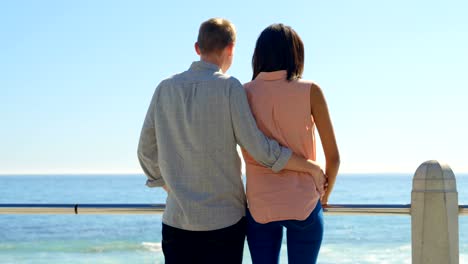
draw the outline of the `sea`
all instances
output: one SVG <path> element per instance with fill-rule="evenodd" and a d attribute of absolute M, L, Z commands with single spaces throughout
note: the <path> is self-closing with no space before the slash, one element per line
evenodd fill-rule
<path fill-rule="evenodd" d="M 164 263 L 161 247 L 161 215 L 0 215 L 0 263 L 48 263 Z M 5 175 L 0 177 L 0 203 L 165 203 L 166 193 L 161 188 L 146 188 L 144 175 Z M 318 263 L 389 263 L 411 263 L 411 227 L 410 216 L 371 216 L 325 215 L 325 232 Z M 410 204 L 413 174 L 339 174 L 336 185 L 329 201 L 330 204 Z M 460 238 L 460 263 L 468 263 L 468 216 L 460 216 L 459 226 Z M 460 204 L 468 204 L 468 175 L 457 175 L 457 185 Z M 287 247 L 284 239 L 281 251 L 281 263 L 287 263 Z M 249 252 L 246 243 L 244 255 L 244 263 L 251 263 Z"/>

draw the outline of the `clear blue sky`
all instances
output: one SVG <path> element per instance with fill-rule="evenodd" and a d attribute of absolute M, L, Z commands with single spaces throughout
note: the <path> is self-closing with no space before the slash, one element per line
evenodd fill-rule
<path fill-rule="evenodd" d="M 28 173 L 141 172 L 136 155 L 137 143 L 142 122 L 154 89 L 160 80 L 188 68 L 191 62 L 198 59 L 193 48 L 200 22 L 212 17 L 225 17 L 236 25 L 238 32 L 235 61 L 228 73 L 244 82 L 249 81 L 251 74 L 250 61 L 257 36 L 269 24 L 281 22 L 292 26 L 302 36 L 306 49 L 305 78 L 314 80 L 322 86 L 328 101 L 342 158 L 342 172 L 414 172 L 418 165 L 425 160 L 436 159 L 446 162 L 457 172 L 468 172 L 468 77 L 468 1 L 397 0 L 391 1 L 358 0 L 314 1 L 229 1 L 45 1 L 1 1 L 0 6 L 0 122 L 0 173 Z"/>

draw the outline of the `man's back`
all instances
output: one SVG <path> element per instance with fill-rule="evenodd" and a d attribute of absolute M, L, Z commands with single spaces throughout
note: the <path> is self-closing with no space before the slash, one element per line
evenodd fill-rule
<path fill-rule="evenodd" d="M 159 165 L 166 184 L 171 190 L 166 203 L 166 210 L 163 220 L 166 224 L 179 228 L 190 230 L 213 230 L 234 224 L 244 215 L 245 207 L 245 198 L 241 176 L 240 161 L 236 148 L 236 142 L 230 117 L 230 89 L 239 83 L 236 79 L 222 74 L 217 66 L 200 61 L 193 63 L 189 70 L 163 81 L 157 89 L 155 96 L 154 114 L 155 130 L 159 155 Z"/>

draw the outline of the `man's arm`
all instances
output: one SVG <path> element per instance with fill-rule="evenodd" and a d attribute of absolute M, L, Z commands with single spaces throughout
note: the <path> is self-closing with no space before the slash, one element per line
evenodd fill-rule
<path fill-rule="evenodd" d="M 237 80 L 231 88 L 230 100 L 231 114 L 233 127 L 237 143 L 242 147 L 246 149 L 255 160 L 264 166 L 270 168 L 276 172 L 285 169 L 306 172 L 316 175 L 323 174 L 319 165 L 313 161 L 309 161 L 304 158 L 292 153 L 290 149 L 280 146 L 278 142 L 267 137 L 258 129 L 256 122 L 251 112 L 248 102 L 245 90 Z"/>
<path fill-rule="evenodd" d="M 165 187 L 165 183 L 163 178 L 162 178 L 158 162 L 158 150 L 157 146 L 156 133 L 154 123 L 154 110 L 155 102 L 157 97 L 158 87 L 155 92 L 148 110 L 146 116 L 141 132 L 138 147 L 138 158 L 142 169 L 147 177 L 146 185 L 149 187 Z"/>

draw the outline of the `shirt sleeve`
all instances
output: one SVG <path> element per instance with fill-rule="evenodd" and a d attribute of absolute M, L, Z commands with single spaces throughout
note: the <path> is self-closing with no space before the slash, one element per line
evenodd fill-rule
<path fill-rule="evenodd" d="M 157 145 L 156 132 L 154 122 L 154 114 L 156 101 L 157 97 L 158 87 L 154 94 L 145 118 L 143 126 L 141 132 L 137 152 L 140 165 L 144 172 L 147 177 L 146 185 L 149 187 L 160 187 L 165 185 L 164 179 L 162 177 L 158 161 L 158 149 Z"/>
<path fill-rule="evenodd" d="M 278 142 L 267 137 L 258 129 L 256 122 L 251 112 L 244 87 L 237 81 L 232 85 L 230 93 L 230 103 L 232 123 L 237 143 L 243 148 L 258 162 L 264 166 L 270 168 L 276 172 L 282 170 L 290 158 L 292 154 L 291 150 L 285 147 L 280 146 Z"/>

